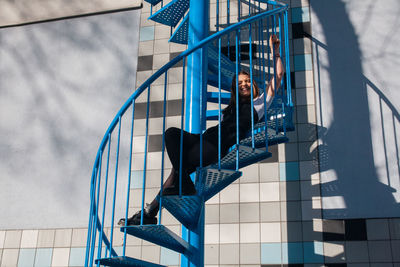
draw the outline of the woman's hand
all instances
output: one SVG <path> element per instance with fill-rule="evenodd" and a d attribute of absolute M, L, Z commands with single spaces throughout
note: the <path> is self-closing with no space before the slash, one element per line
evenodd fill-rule
<path fill-rule="evenodd" d="M 270 36 L 269 42 L 271 50 L 272 52 L 272 48 L 273 49 L 275 56 L 276 54 L 280 55 L 279 54 L 280 41 L 279 38 L 274 34 Z"/>

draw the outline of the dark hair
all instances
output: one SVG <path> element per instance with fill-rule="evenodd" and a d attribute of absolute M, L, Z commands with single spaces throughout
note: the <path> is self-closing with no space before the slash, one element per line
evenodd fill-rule
<path fill-rule="evenodd" d="M 234 76 L 232 80 L 231 90 L 231 94 L 230 101 L 227 107 L 223 110 L 223 114 L 225 115 L 234 111 L 236 104 L 236 91 L 237 93 L 236 85 L 236 81 L 237 77 L 241 75 L 246 75 L 250 78 L 250 74 L 246 71 L 242 70 L 238 73 L 238 76 L 235 75 Z M 259 96 L 259 88 L 257 84 L 253 78 L 253 86 L 255 90 L 256 94 L 255 93 L 254 97 Z M 247 99 L 245 100 L 239 98 L 239 101 L 248 101 Z"/>

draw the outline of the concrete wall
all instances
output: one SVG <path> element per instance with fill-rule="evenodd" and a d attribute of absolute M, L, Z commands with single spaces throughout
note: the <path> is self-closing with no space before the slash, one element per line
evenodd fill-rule
<path fill-rule="evenodd" d="M 105 0 L 89 1 L 67 0 L 2 0 L 0 3 L 0 26 L 7 26 L 28 23 L 39 21 L 55 19 L 62 17 L 77 16 L 84 14 L 88 14 L 116 10 L 136 8 L 142 6 L 142 0 Z"/>
<path fill-rule="evenodd" d="M 0 203 L 0 229 L 37 229 L 61 227 L 82 227 L 87 226 L 89 207 L 89 192 L 90 178 L 96 152 L 105 131 L 118 110 L 133 91 L 135 86 L 139 31 L 140 10 L 137 10 L 44 23 L 0 29 Z"/>
<path fill-rule="evenodd" d="M 398 16 L 400 8 L 400 2 L 393 0 L 388 1 L 364 0 L 311 0 L 312 35 L 314 60 L 314 72 L 317 101 L 319 149 L 323 211 L 324 218 L 352 218 L 395 217 L 400 214 L 400 174 L 399 162 L 400 140 L 400 96 L 398 75 L 400 62 L 398 45 L 400 41 L 400 34 L 398 30 L 400 23 Z"/>

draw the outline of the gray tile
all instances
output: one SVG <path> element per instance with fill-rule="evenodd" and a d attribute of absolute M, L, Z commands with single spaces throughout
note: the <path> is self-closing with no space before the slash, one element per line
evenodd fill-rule
<path fill-rule="evenodd" d="M 219 223 L 219 209 L 220 209 L 219 205 L 211 204 L 207 204 L 205 207 L 205 223 L 209 224 L 213 223 L 211 224 Z"/>
<path fill-rule="evenodd" d="M 239 204 L 235 203 L 236 204 L 221 204 L 220 207 L 220 222 L 223 223 L 235 223 L 239 222 Z"/>
<path fill-rule="evenodd" d="M 281 228 L 282 242 L 301 242 L 303 241 L 302 228 L 302 223 L 300 222 L 282 222 L 281 224 Z"/>
<path fill-rule="evenodd" d="M 390 233 L 391 239 L 400 239 L 400 218 L 392 218 L 394 219 L 389 219 Z"/>
<path fill-rule="evenodd" d="M 144 56 L 139 56 L 138 58 L 137 71 L 145 71 L 152 70 L 153 68 L 153 55 L 148 55 Z"/>
<path fill-rule="evenodd" d="M 320 220 L 314 220 L 312 221 L 304 221 L 302 222 L 303 232 L 302 230 L 303 236 L 303 241 L 307 242 L 314 241 L 323 241 L 322 225 L 322 221 Z"/>
<path fill-rule="evenodd" d="M 389 223 L 387 219 L 367 219 L 366 222 L 367 230 L 367 234 L 368 240 L 385 240 L 390 239 L 389 227 Z"/>
<path fill-rule="evenodd" d="M 303 106 L 296 106 L 297 119 L 297 123 L 312 123 L 312 124 L 316 122 L 315 115 L 315 105 L 305 105 Z"/>
<path fill-rule="evenodd" d="M 299 141 L 302 142 L 308 142 L 315 141 L 317 138 L 316 126 L 313 124 L 297 124 L 298 138 Z"/>
<path fill-rule="evenodd" d="M 298 143 L 299 151 L 299 160 L 302 161 L 309 161 L 318 160 L 318 150 L 316 147 L 314 142 L 300 142 L 302 143 Z"/>
<path fill-rule="evenodd" d="M 148 144 L 148 152 L 158 152 L 162 150 L 162 135 L 149 135 Z"/>
<path fill-rule="evenodd" d="M 181 107 L 182 103 L 182 100 L 169 100 L 167 103 L 167 116 L 177 116 L 181 115 L 181 111 L 182 111 Z"/>
<path fill-rule="evenodd" d="M 320 191 L 320 184 L 315 180 L 309 180 L 307 181 L 302 181 L 300 182 L 301 186 L 301 196 L 302 200 L 312 200 L 313 197 L 319 197 L 321 196 Z"/>
<path fill-rule="evenodd" d="M 391 244 L 393 260 L 395 262 L 399 262 L 400 264 L 400 240 L 391 240 Z"/>
<path fill-rule="evenodd" d="M 278 152 L 278 146 L 276 145 L 272 146 L 270 146 L 268 147 L 268 151 L 272 153 L 272 156 L 264 160 L 260 161 L 260 163 L 267 163 L 278 162 L 279 155 Z"/>
<path fill-rule="evenodd" d="M 369 254 L 370 258 L 370 262 L 391 262 L 392 260 L 391 246 L 390 241 L 368 241 Z"/>
<path fill-rule="evenodd" d="M 381 262 L 379 263 L 370 263 L 370 265 L 368 266 L 373 267 L 392 267 L 394 266 L 393 263 L 385 263 Z"/>
<path fill-rule="evenodd" d="M 182 53 L 180 52 L 174 52 L 169 54 L 169 59 L 170 61 Z M 181 60 L 177 62 L 173 67 L 182 67 L 183 65 L 183 60 Z"/>
<path fill-rule="evenodd" d="M 221 244 L 220 247 L 220 259 L 219 263 L 222 264 L 239 264 L 239 244 Z"/>
<path fill-rule="evenodd" d="M 292 201 L 301 200 L 300 189 L 300 183 L 297 181 L 289 181 L 287 182 L 280 182 L 280 191 L 281 201 Z"/>
<path fill-rule="evenodd" d="M 284 221 L 301 221 L 302 219 L 302 213 L 301 202 L 299 201 L 290 201 L 288 202 L 281 202 L 281 220 Z"/>
<path fill-rule="evenodd" d="M 348 241 L 346 242 L 345 243 L 345 250 L 347 257 L 347 261 L 350 262 L 358 263 L 363 262 L 369 262 L 368 245 L 367 241 Z"/>
<path fill-rule="evenodd" d="M 240 203 L 240 211 L 239 209 L 240 217 L 240 222 L 259 222 L 260 220 L 260 203 Z"/>
<path fill-rule="evenodd" d="M 280 202 L 267 202 L 265 203 L 260 203 L 260 218 L 262 222 L 276 222 L 280 221 L 281 218 L 280 213 Z"/>
<path fill-rule="evenodd" d="M 259 243 L 255 243 L 257 244 L 240 244 L 240 263 L 242 267 L 243 265 L 241 264 L 260 264 L 261 260 L 260 251 L 261 253 L 261 248 Z"/>

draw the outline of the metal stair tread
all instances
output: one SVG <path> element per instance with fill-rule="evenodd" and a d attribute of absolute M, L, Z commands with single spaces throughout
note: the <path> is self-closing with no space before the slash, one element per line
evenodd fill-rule
<path fill-rule="evenodd" d="M 180 237 L 163 225 L 139 225 L 137 226 L 133 226 L 121 227 L 121 232 L 124 232 L 126 228 L 126 233 L 148 241 L 153 243 L 170 249 L 180 253 L 186 254 L 191 246 Z"/>
<path fill-rule="evenodd" d="M 98 259 L 94 262 L 97 264 L 99 263 L 100 265 L 118 267 L 125 267 L 129 266 L 136 267 L 165 267 L 165 265 L 161 265 L 150 262 L 145 261 L 133 258 L 120 256 L 121 257 L 117 257 L 107 258 Z"/>
<path fill-rule="evenodd" d="M 180 44 L 188 44 L 188 37 L 189 13 L 191 12 L 188 12 L 185 16 L 181 22 L 175 30 L 171 37 L 170 36 L 169 42 L 172 42 Z"/>
<path fill-rule="evenodd" d="M 156 22 L 169 26 L 175 27 L 180 20 L 188 9 L 189 7 L 189 1 L 187 0 L 173 0 L 169 3 L 152 15 L 148 18 Z"/>
<path fill-rule="evenodd" d="M 162 197 L 162 206 L 166 208 L 176 219 L 189 229 L 196 227 L 196 223 L 200 215 L 200 211 L 204 201 L 202 197 L 198 195 L 188 196 L 182 196 L 177 195 L 173 196 L 166 196 Z"/>
<path fill-rule="evenodd" d="M 221 169 L 220 171 L 216 168 L 206 167 L 204 168 L 199 168 L 196 172 L 196 187 L 198 194 L 204 197 L 204 201 L 206 201 L 222 190 L 241 176 L 242 172 L 238 171 Z"/>

